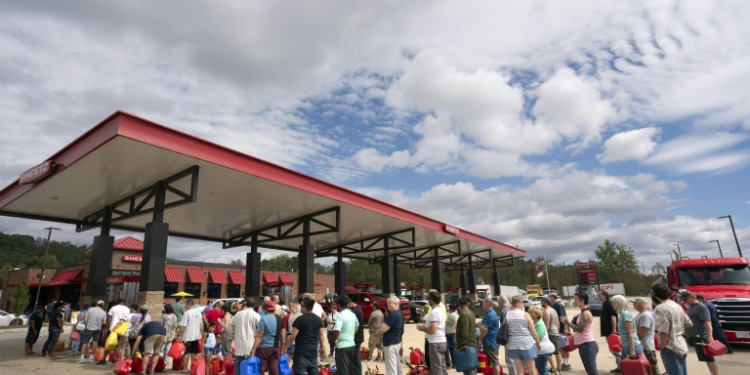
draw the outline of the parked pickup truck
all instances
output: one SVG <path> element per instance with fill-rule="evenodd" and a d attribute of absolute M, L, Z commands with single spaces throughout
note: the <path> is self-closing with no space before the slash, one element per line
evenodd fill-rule
<path fill-rule="evenodd" d="M 352 301 L 361 307 L 363 313 L 364 321 L 368 320 L 373 310 L 372 306 L 373 302 L 377 302 L 382 310 L 386 309 L 387 298 L 384 295 L 366 292 L 351 292 L 346 294 Z M 410 307 L 409 301 L 404 300 L 400 300 L 400 309 L 404 317 L 404 322 L 407 322 L 411 317 Z M 321 303 L 321 305 L 327 313 L 330 312 L 330 303 Z"/>

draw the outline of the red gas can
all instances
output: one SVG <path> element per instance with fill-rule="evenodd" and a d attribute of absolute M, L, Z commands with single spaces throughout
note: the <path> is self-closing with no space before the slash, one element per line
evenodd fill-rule
<path fill-rule="evenodd" d="M 623 346 L 620 338 L 618 334 L 611 334 L 607 337 L 607 341 L 609 348 L 610 352 L 615 352 L 619 353 L 623 351 Z"/>
<path fill-rule="evenodd" d="M 174 358 L 172 361 L 172 370 L 177 371 L 179 371 L 183 369 L 183 365 L 182 360 L 184 358 Z"/>
<path fill-rule="evenodd" d="M 234 367 L 235 361 L 234 356 L 228 356 L 224 358 L 224 370 L 225 374 L 232 375 L 234 374 Z"/>
<path fill-rule="evenodd" d="M 144 373 L 149 372 L 146 370 L 151 369 L 153 369 L 153 372 L 163 372 L 165 369 L 164 357 L 160 356 L 156 363 L 157 364 L 153 365 L 153 358 L 155 357 L 149 357 L 148 363 L 147 364 L 147 368 L 144 368 Z"/>
<path fill-rule="evenodd" d="M 143 362 L 142 358 L 135 357 L 130 359 L 132 360 L 130 373 L 132 373 L 139 374 L 144 372 L 143 369 Z"/>
<path fill-rule="evenodd" d="M 705 344 L 703 348 L 706 355 L 711 357 L 716 356 L 720 356 L 726 353 L 728 348 L 719 341 L 715 340 L 710 343 Z"/>
<path fill-rule="evenodd" d="M 126 360 L 117 362 L 113 370 L 114 373 L 118 375 L 127 375 L 130 373 L 130 369 L 132 361 L 130 359 Z"/>
<path fill-rule="evenodd" d="M 576 350 L 577 346 L 574 342 L 574 337 L 573 333 L 569 332 L 565 334 L 560 336 L 560 338 L 563 342 L 564 345 L 560 345 L 565 352 L 570 352 Z"/>
<path fill-rule="evenodd" d="M 418 348 L 416 349 L 412 349 L 410 353 L 410 364 L 413 365 L 418 365 L 425 364 L 425 354 Z"/>
<path fill-rule="evenodd" d="M 662 349 L 659 347 L 658 338 L 655 334 L 654 341 L 654 345 L 656 350 L 659 351 Z"/>
<path fill-rule="evenodd" d="M 321 365 L 321 367 L 319 371 L 319 375 L 330 375 L 330 366 L 328 365 Z"/>
<path fill-rule="evenodd" d="M 410 370 L 409 375 L 430 375 L 431 373 L 430 369 L 428 367 L 421 365 L 416 365 L 418 366 L 410 367 Z"/>
<path fill-rule="evenodd" d="M 652 375 L 652 372 L 649 361 L 642 355 L 637 358 L 624 358 L 621 362 L 621 367 L 622 375 Z"/>
<path fill-rule="evenodd" d="M 369 357 L 370 353 L 369 349 L 367 349 L 363 347 L 360 351 L 360 360 L 365 361 Z"/>
<path fill-rule="evenodd" d="M 489 363 L 489 361 L 488 357 L 485 352 L 482 351 L 477 354 L 477 356 L 479 367 L 477 370 L 477 374 L 484 374 L 489 375 L 493 374 L 493 371 Z"/>

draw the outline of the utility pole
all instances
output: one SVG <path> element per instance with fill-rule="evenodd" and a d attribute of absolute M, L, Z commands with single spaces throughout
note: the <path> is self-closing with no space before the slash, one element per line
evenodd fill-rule
<path fill-rule="evenodd" d="M 718 247 L 718 249 L 720 253 L 721 258 L 723 258 L 723 253 L 720 245 L 719 240 L 712 240 L 710 241 L 709 242 L 709 243 L 714 242 L 716 242 Z"/>
<path fill-rule="evenodd" d="M 734 237 L 738 251 L 740 257 L 742 257 L 742 253 L 741 250 L 736 233 L 731 215 L 728 215 L 720 217 L 718 219 L 728 218 L 730 222 L 731 227 Z"/>
<path fill-rule="evenodd" d="M 645 264 L 642 260 L 641 264 L 642 262 L 642 272 L 645 276 L 646 273 L 645 268 Z"/>
<path fill-rule="evenodd" d="M 38 304 L 39 298 L 42 285 L 44 270 L 45 272 L 46 262 L 51 241 L 51 234 L 53 230 L 62 230 L 54 227 L 43 228 L 48 231 L 48 235 L 46 247 L 45 252 L 43 259 L 42 269 L 38 277 L 37 291 L 35 300 L 33 308 L 35 309 Z"/>

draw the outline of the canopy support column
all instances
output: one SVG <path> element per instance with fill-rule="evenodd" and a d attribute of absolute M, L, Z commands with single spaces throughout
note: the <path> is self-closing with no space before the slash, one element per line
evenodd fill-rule
<path fill-rule="evenodd" d="M 106 210 L 100 230 L 100 234 L 94 237 L 92 249 L 91 262 L 88 275 L 85 298 L 84 302 L 94 306 L 98 300 L 108 301 L 107 288 L 106 280 L 111 274 L 111 268 L 113 252 L 114 237 L 110 235 L 111 220 L 111 211 Z"/>
<path fill-rule="evenodd" d="M 315 294 L 314 277 L 314 259 L 315 253 L 313 247 L 310 243 L 310 222 L 309 218 L 303 221 L 303 227 L 302 244 L 299 248 L 298 260 L 299 276 L 299 287 L 298 291 L 300 294 L 305 293 Z"/>
<path fill-rule="evenodd" d="M 381 276 L 382 288 L 383 294 L 387 297 L 394 295 L 393 275 L 394 271 L 394 263 L 392 258 L 389 253 L 389 238 L 384 236 L 383 240 L 384 244 L 383 249 L 383 255 L 381 259 Z"/>
<path fill-rule="evenodd" d="M 468 256 L 468 268 L 469 266 L 468 275 L 468 288 L 467 293 L 472 301 L 476 301 L 477 297 L 476 279 L 475 270 L 473 266 L 472 256 L 470 253 Z"/>
<path fill-rule="evenodd" d="M 335 292 L 339 297 L 346 295 L 346 264 L 343 262 L 342 249 L 340 245 L 337 251 L 337 260 L 334 265 L 335 281 Z"/>
<path fill-rule="evenodd" d="M 461 291 L 462 289 L 462 294 L 467 294 L 468 292 L 466 281 L 466 276 L 464 272 L 464 267 L 462 264 L 460 267 L 460 273 L 459 280 Z"/>
<path fill-rule="evenodd" d="M 501 290 L 499 272 L 498 274 L 496 262 L 493 260 L 491 260 L 491 264 L 493 269 L 493 273 L 492 273 L 494 292 L 495 296 L 499 296 Z"/>
<path fill-rule="evenodd" d="M 434 289 L 441 293 L 443 292 L 443 269 L 442 265 L 439 260 L 438 255 L 438 248 L 434 248 L 434 257 L 432 263 L 432 273 L 431 275 L 432 289 Z"/>
<path fill-rule="evenodd" d="M 148 306 L 153 319 L 160 320 L 164 290 L 165 266 L 168 243 L 169 229 L 169 223 L 163 223 L 166 197 L 166 186 L 164 182 L 159 182 L 154 199 L 154 208 L 152 222 L 146 224 L 144 241 L 143 264 L 141 275 L 140 289 L 137 296 L 137 304 Z"/>
<path fill-rule="evenodd" d="M 394 265 L 393 276 L 393 281 L 395 289 L 394 290 L 394 294 L 397 298 L 401 296 L 401 279 L 400 270 L 397 263 L 395 261 L 396 259 L 394 255 L 393 260 Z"/>
<path fill-rule="evenodd" d="M 251 250 L 246 256 L 245 294 L 245 296 L 254 297 L 261 297 L 261 287 L 260 283 L 261 277 L 261 256 L 258 250 L 258 245 L 257 243 L 258 235 L 253 233 L 250 246 Z"/>

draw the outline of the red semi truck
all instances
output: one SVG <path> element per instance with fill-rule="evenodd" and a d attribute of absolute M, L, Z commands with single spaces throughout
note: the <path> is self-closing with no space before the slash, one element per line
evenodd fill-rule
<path fill-rule="evenodd" d="M 369 318 L 373 310 L 372 306 L 374 302 L 377 302 L 383 311 L 386 309 L 387 299 L 383 294 L 372 293 L 368 292 L 350 292 L 346 294 L 353 302 L 361 307 L 365 321 L 369 320 Z M 409 301 L 404 300 L 400 300 L 400 310 L 404 317 L 404 322 L 408 321 L 411 316 L 409 304 Z M 321 303 L 321 305 L 327 313 L 330 312 L 330 303 Z"/>
<path fill-rule="evenodd" d="M 716 306 L 721 324 L 730 342 L 750 342 L 750 270 L 747 258 L 709 258 L 705 256 L 700 259 L 682 259 L 674 261 L 667 269 L 667 278 L 671 289 L 687 290 L 695 294 L 702 294 L 705 298 Z"/>

